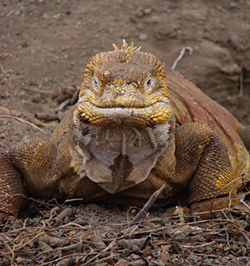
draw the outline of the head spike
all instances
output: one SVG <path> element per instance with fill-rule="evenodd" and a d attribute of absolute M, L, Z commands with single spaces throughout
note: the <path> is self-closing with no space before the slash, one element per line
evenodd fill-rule
<path fill-rule="evenodd" d="M 125 40 L 126 39 L 123 39 L 123 43 L 121 49 L 122 50 L 127 50 L 128 48 L 127 44 Z"/>
<path fill-rule="evenodd" d="M 119 51 L 120 50 L 113 42 L 113 47 L 115 51 Z"/>
<path fill-rule="evenodd" d="M 119 49 L 114 43 L 113 46 L 114 50 L 117 51 L 127 51 L 129 50 L 134 51 L 138 51 L 141 49 L 141 45 L 140 47 L 134 46 L 134 44 L 132 41 L 130 46 L 128 46 L 128 45 L 125 40 L 126 39 L 123 39 L 123 43 L 121 49 Z"/>

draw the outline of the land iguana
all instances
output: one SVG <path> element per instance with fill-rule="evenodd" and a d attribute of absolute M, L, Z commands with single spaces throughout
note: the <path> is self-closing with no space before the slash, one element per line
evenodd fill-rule
<path fill-rule="evenodd" d="M 250 177 L 250 157 L 247 149 L 238 134 L 242 130 L 242 126 L 228 111 L 201 92 L 196 86 L 179 75 L 165 68 L 161 61 L 154 55 L 142 52 L 132 44 L 128 46 L 125 41 L 120 49 L 114 45 L 114 50 L 100 53 L 90 58 L 85 70 L 78 101 L 67 114 L 55 130 L 51 139 L 34 138 L 19 143 L 2 154 L 0 158 L 0 217 L 16 217 L 24 203 L 24 194 L 37 198 L 49 199 L 61 196 L 65 198 L 82 198 L 84 202 L 105 202 L 114 201 L 118 203 L 142 206 L 157 189 L 166 184 L 165 188 L 157 200 L 156 205 L 161 206 L 173 204 L 181 200 L 189 205 L 192 212 L 209 211 L 211 207 L 216 210 L 228 206 L 229 200 L 233 204 L 238 203 L 237 186 L 241 181 L 239 177 Z"/>

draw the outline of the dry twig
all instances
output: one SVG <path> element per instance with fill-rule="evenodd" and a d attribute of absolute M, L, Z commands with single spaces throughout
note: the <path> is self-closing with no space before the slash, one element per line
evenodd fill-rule
<path fill-rule="evenodd" d="M 55 112 L 58 112 L 63 110 L 66 106 L 70 104 L 71 100 L 70 98 L 64 101 L 56 108 L 55 107 Z"/>
<path fill-rule="evenodd" d="M 54 93 L 50 91 L 43 90 L 39 89 L 36 89 L 23 87 L 21 89 L 23 90 L 32 91 L 32 92 L 45 94 L 54 95 Z"/>
<path fill-rule="evenodd" d="M 174 71 L 178 63 L 182 58 L 184 55 L 186 50 L 188 50 L 190 55 L 192 54 L 193 50 L 193 48 L 188 46 L 184 47 L 183 47 L 180 54 L 179 55 L 174 62 L 171 68 L 171 70 L 172 70 Z"/>
<path fill-rule="evenodd" d="M 164 183 L 161 187 L 161 188 L 156 191 L 152 194 L 150 198 L 145 204 L 141 210 L 134 218 L 129 226 L 130 226 L 142 219 L 146 214 L 151 206 L 152 206 L 163 190 L 165 188 L 166 184 Z"/>
<path fill-rule="evenodd" d="M 236 181 L 244 179 L 244 177 L 239 177 L 235 179 L 231 181 L 231 182 L 227 184 L 218 191 L 216 193 L 213 198 L 210 209 L 210 216 L 213 217 L 213 206 L 214 202 L 217 197 L 225 188 L 229 186 Z M 243 180 L 241 183 L 235 185 L 231 190 L 228 196 L 229 196 L 229 207 L 227 208 L 230 208 L 231 204 L 231 195 L 234 189 L 238 186 L 244 182 Z M 248 181 L 249 183 L 249 180 Z"/>
<path fill-rule="evenodd" d="M 2 118 L 15 119 L 20 122 L 25 123 L 35 128 L 49 137 L 51 135 L 49 134 L 35 125 L 27 121 L 22 119 L 15 116 L 5 115 L 0 115 L 0 118 Z"/>

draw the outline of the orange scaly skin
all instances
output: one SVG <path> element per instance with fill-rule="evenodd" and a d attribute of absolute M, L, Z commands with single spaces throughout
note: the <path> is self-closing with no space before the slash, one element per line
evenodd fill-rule
<path fill-rule="evenodd" d="M 250 177 L 250 158 L 247 150 L 238 134 L 242 128 L 238 121 L 225 109 L 202 93 L 196 86 L 173 72 L 164 68 L 163 64 L 153 55 L 141 52 L 139 48 L 127 45 L 124 41 L 121 50 L 114 46 L 114 51 L 98 54 L 90 59 L 85 71 L 78 102 L 68 113 L 55 130 L 50 140 L 38 138 L 19 143 L 0 156 L 0 183 L 1 201 L 0 217 L 17 216 L 24 201 L 24 195 L 48 199 L 60 196 L 67 198 L 82 197 L 84 202 L 107 202 L 116 199 L 117 203 L 133 204 L 142 206 L 156 189 L 167 184 L 155 204 L 168 205 L 176 203 L 184 195 L 192 211 L 209 211 L 213 202 L 213 209 L 220 209 L 228 206 L 228 194 L 240 181 L 238 177 Z M 238 201 L 236 188 L 231 194 L 233 204 Z"/>

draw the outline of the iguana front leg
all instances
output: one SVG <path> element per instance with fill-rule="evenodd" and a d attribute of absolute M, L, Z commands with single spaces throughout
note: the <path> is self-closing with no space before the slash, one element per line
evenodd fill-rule
<path fill-rule="evenodd" d="M 53 196 L 57 196 L 56 189 L 57 182 L 60 177 L 60 172 L 56 164 L 57 150 L 54 144 L 50 140 L 36 139 L 32 139 L 18 144 L 4 153 L 0 159 L 0 184 L 1 192 L 0 203 L 1 207 L 0 212 L 0 217 L 17 216 L 18 213 L 24 202 L 24 193 L 35 197 L 48 198 L 52 198 Z"/>
<path fill-rule="evenodd" d="M 23 204 L 24 200 L 24 188 L 21 180 L 21 176 L 19 172 L 11 165 L 5 160 L 4 159 L 0 157 L 0 189 L 1 187 L 0 194 L 0 218 L 4 217 L 8 218 L 10 216 L 17 216 L 17 215 L 21 208 Z"/>
<path fill-rule="evenodd" d="M 176 143 L 178 143 L 176 153 L 179 163 L 183 163 L 182 167 L 177 165 L 177 170 L 184 171 L 186 172 L 195 166 L 193 175 L 187 188 L 188 196 L 188 202 L 191 207 L 192 212 L 196 211 L 199 212 L 222 209 L 228 207 L 229 201 L 228 195 L 231 191 L 231 198 L 232 204 L 236 204 L 238 202 L 237 189 L 234 188 L 238 181 L 233 182 L 236 177 L 234 173 L 225 147 L 213 130 L 204 125 L 194 123 L 194 124 L 182 126 L 176 133 Z"/>
<path fill-rule="evenodd" d="M 187 200 L 192 212 L 196 211 L 201 212 L 210 211 L 211 205 L 213 210 L 221 209 L 227 207 L 229 202 L 228 195 L 233 187 L 236 185 L 236 182 L 231 182 L 236 178 L 231 166 L 231 163 L 227 154 L 225 147 L 216 134 L 212 129 L 205 125 L 194 123 L 179 126 L 176 130 L 175 135 L 175 151 L 171 152 L 168 150 L 160 157 L 153 171 L 154 175 L 173 187 L 173 191 L 176 191 L 176 197 L 182 199 L 183 194 Z M 235 189 L 232 194 L 232 203 L 235 204 L 238 200 Z M 165 194 L 166 198 L 170 192 L 166 192 Z"/>

